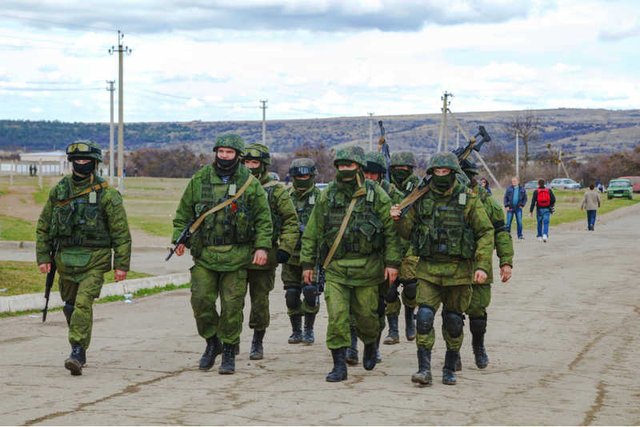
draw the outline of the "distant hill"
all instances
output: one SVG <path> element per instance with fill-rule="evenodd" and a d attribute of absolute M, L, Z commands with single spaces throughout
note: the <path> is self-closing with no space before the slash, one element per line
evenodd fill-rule
<path fill-rule="evenodd" d="M 547 142 L 561 148 L 567 156 L 577 158 L 596 153 L 608 153 L 631 148 L 640 143 L 640 110 L 568 109 L 533 110 L 542 123 L 540 138 L 530 146 L 532 154 L 546 150 Z M 186 122 L 125 123 L 125 144 L 128 151 L 146 147 L 167 147 L 184 144 L 197 152 L 209 152 L 217 135 L 227 132 L 238 133 L 249 142 L 261 142 L 261 121 L 237 121 L 211 122 L 194 121 Z M 323 143 L 326 147 L 357 144 L 368 147 L 369 135 L 369 117 L 345 117 L 341 118 L 267 121 L 268 142 L 274 152 L 287 153 L 306 145 L 316 146 Z M 72 141 L 78 139 L 92 139 L 107 148 L 109 139 L 109 123 L 70 123 L 55 121 L 30 121 L 0 120 L 0 151 L 42 151 L 62 148 Z M 439 114 L 388 116 L 375 117 L 383 120 L 392 150 L 408 150 L 425 154 L 434 152 L 437 146 L 440 118 Z M 492 144 L 513 150 L 515 136 L 506 134 L 505 127 L 520 111 L 502 111 L 498 112 L 472 112 L 455 114 L 462 127 L 470 134 L 476 133 L 478 125 L 484 125 L 493 138 Z M 450 130 L 450 146 L 455 145 L 456 133 L 451 123 Z M 374 129 L 374 144 L 379 134 L 376 121 Z"/>

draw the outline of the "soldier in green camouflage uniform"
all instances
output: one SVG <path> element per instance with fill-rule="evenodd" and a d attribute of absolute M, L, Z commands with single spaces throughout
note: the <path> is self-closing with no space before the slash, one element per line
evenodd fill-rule
<path fill-rule="evenodd" d="M 206 340 L 207 345 L 198 365 L 201 370 L 209 370 L 214 365 L 216 356 L 222 352 L 222 359 L 219 374 L 233 374 L 235 370 L 235 346 L 239 343 L 243 320 L 243 310 L 247 287 L 247 268 L 249 264 L 264 265 L 268 262 L 268 252 L 272 247 L 273 230 L 269 206 L 266 194 L 259 182 L 240 161 L 245 145 L 241 137 L 233 134 L 226 134 L 217 138 L 214 148 L 216 155 L 214 162 L 201 168 L 190 180 L 179 203 L 173 223 L 174 230 L 172 240 L 176 241 L 182 231 L 194 220 L 213 208 L 231 200 L 225 207 L 205 217 L 201 225 L 185 243 L 190 249 L 194 264 L 191 270 L 191 303 L 199 335 Z M 185 245 L 179 244 L 175 252 L 179 257 L 185 253 Z M 216 300 L 220 295 L 220 315 L 216 309 Z"/>
<path fill-rule="evenodd" d="M 301 236 L 297 243 L 290 259 L 282 267 L 281 277 L 284 285 L 285 293 L 285 299 L 292 328 L 292 333 L 288 340 L 290 344 L 302 343 L 309 345 L 314 344 L 314 322 L 320 306 L 315 294 L 315 288 L 311 286 L 304 286 L 300 262 Z M 289 173 L 293 182 L 289 192 L 297 214 L 299 231 L 303 232 L 315 205 L 320 196 L 321 191 L 315 186 L 315 178 L 316 170 L 314 160 L 307 158 L 299 158 L 293 160 L 290 166 Z M 302 332 L 302 318 L 304 314 L 304 336 Z"/>
<path fill-rule="evenodd" d="M 288 191 L 284 185 L 271 177 L 267 170 L 267 166 L 271 164 L 269 149 L 265 145 L 255 143 L 247 146 L 243 157 L 244 163 L 259 181 L 267 194 L 273 227 L 272 246 L 268 253 L 268 260 L 266 265 L 262 266 L 251 265 L 248 270 L 248 284 L 251 303 L 249 326 L 254 331 L 250 353 L 250 360 L 257 360 L 263 359 L 263 339 L 270 322 L 269 301 L 269 292 L 274 289 L 275 277 L 275 271 L 278 263 L 284 264 L 288 261 L 300 236 L 296 212 Z"/>
<path fill-rule="evenodd" d="M 494 227 L 495 250 L 499 260 L 501 281 L 505 283 L 510 279 L 512 270 L 514 250 L 510 233 L 505 228 L 505 215 L 502 207 L 475 179 L 478 173 L 477 165 L 467 160 L 463 160 L 460 166 L 470 180 L 470 187 L 472 191 L 481 201 L 488 216 Z M 466 312 L 469 316 L 470 329 L 472 336 L 472 346 L 476 365 L 480 370 L 488 367 L 489 359 L 484 344 L 484 337 L 487 325 L 487 308 L 491 300 L 491 284 L 493 280 L 493 273 L 492 268 L 488 273 L 488 279 L 482 284 L 474 283 L 472 297 L 470 305 Z M 456 370 L 461 370 L 461 363 L 456 364 Z"/>
<path fill-rule="evenodd" d="M 447 346 L 443 371 L 443 384 L 456 384 L 455 366 L 463 338 L 463 314 L 468 308 L 472 295 L 472 283 L 484 284 L 491 269 L 491 259 L 494 242 L 493 227 L 478 197 L 456 179 L 456 175 L 462 175 L 456 156 L 451 153 L 438 153 L 431 158 L 426 172 L 432 175 L 428 192 L 416 201 L 402 218 L 400 209 L 397 205 L 392 208 L 391 215 L 395 219 L 398 231 L 402 236 L 410 240 L 415 254 L 421 257 L 416 272 L 418 280 L 417 301 L 419 308 L 417 314 L 418 371 L 412 377 L 412 381 L 422 385 L 432 384 L 431 369 L 431 352 L 435 339 L 433 321 L 439 306 L 443 303 L 443 333 Z"/>
<path fill-rule="evenodd" d="M 367 152 L 365 156 L 366 165 L 363 169 L 364 177 L 379 184 L 391 199 L 392 204 L 399 203 L 404 197 L 403 193 L 398 190 L 395 185 L 383 179 L 386 172 L 386 163 L 383 155 L 379 152 Z M 381 280 L 379 288 L 380 297 L 379 302 L 379 312 L 378 310 L 380 330 L 376 343 L 376 361 L 379 363 L 382 359 L 379 349 L 379 345 L 382 332 L 385 327 L 385 309 L 386 305 L 385 298 L 389 292 L 389 285 L 385 280 Z M 351 345 L 347 351 L 346 360 L 349 365 L 358 365 L 358 356 L 357 335 L 355 327 L 355 320 L 352 315 L 351 322 Z"/>
<path fill-rule="evenodd" d="M 337 169 L 336 177 L 322 193 L 313 210 L 302 237 L 301 261 L 305 283 L 311 284 L 314 275 L 313 268 L 317 263 L 326 264 L 333 246 L 337 248 L 325 271 L 326 282 L 325 297 L 329 319 L 327 331 L 327 347 L 331 350 L 334 365 L 326 380 L 330 382 L 344 381 L 347 377 L 346 351 L 350 344 L 350 314 L 355 315 L 357 335 L 365 344 L 363 363 L 364 369 L 371 370 L 376 366 L 376 339 L 379 333 L 378 316 L 379 287 L 381 279 L 394 282 L 401 259 L 397 237 L 389 212 L 392 202 L 379 185 L 363 178 L 361 169 L 365 164 L 363 151 L 359 146 L 338 150 L 334 163 Z M 338 231 L 351 208 L 353 212 L 341 237 Z"/>
<path fill-rule="evenodd" d="M 400 270 L 398 284 L 402 286 L 403 290 L 400 294 L 402 304 L 405 308 L 405 335 L 408 341 L 414 340 L 416 335 L 415 323 L 416 293 L 417 282 L 415 272 L 418 261 L 418 257 L 412 255 L 409 241 L 401 239 L 401 247 L 404 255 Z M 420 178 L 412 172 L 416 166 L 415 158 L 413 152 L 396 152 L 391 155 L 391 180 L 406 198 L 420 183 Z M 396 291 L 388 294 L 386 312 L 389 328 L 388 334 L 383 344 L 391 345 L 399 343 L 398 320 L 401 309 L 401 303 Z"/>
<path fill-rule="evenodd" d="M 116 189 L 110 188 L 104 180 L 95 173 L 98 163 L 102 161 L 102 153 L 98 145 L 90 141 L 77 141 L 67 147 L 67 159 L 72 162 L 73 174 L 62 179 L 50 192 L 37 224 L 36 256 L 40 271 L 45 274 L 51 270 L 52 250 L 56 247 L 55 261 L 59 275 L 59 287 L 61 298 L 65 303 L 63 310 L 69 329 L 68 337 L 72 348 L 71 353 L 64 366 L 74 375 L 81 375 L 91 338 L 93 313 L 92 308 L 94 299 L 98 298 L 104 281 L 104 274 L 112 269 L 112 253 L 116 281 L 124 280 L 129 269 L 131 252 L 131 238 L 121 195 Z"/>

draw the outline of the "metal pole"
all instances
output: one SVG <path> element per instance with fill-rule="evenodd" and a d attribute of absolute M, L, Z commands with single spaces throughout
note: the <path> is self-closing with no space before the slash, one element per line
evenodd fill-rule
<path fill-rule="evenodd" d="M 369 115 L 369 151 L 373 151 L 373 113 L 370 112 Z"/>
<path fill-rule="evenodd" d="M 114 92 L 115 90 L 114 85 L 115 81 L 107 81 L 109 88 L 107 89 L 110 93 L 110 129 L 109 152 L 109 170 L 108 174 L 109 178 L 109 185 L 113 185 L 114 169 L 114 158 L 115 160 L 114 151 Z"/>
<path fill-rule="evenodd" d="M 520 132 L 516 131 L 515 136 L 516 136 L 515 149 L 515 173 L 516 177 L 520 178 L 519 173 L 519 133 Z"/>
<path fill-rule="evenodd" d="M 266 111 L 267 107 L 266 104 L 269 100 L 261 100 L 262 105 L 261 110 L 262 108 L 262 144 L 266 146 Z"/>

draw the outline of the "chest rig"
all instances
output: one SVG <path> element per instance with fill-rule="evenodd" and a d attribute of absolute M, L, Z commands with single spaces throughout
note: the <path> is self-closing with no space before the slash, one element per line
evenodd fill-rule
<path fill-rule="evenodd" d="M 298 220 L 300 235 L 296 244 L 295 250 L 298 251 L 301 249 L 301 238 L 303 233 L 310 218 L 313 209 L 316 203 L 316 200 L 319 195 L 319 191 L 314 187 L 310 191 L 301 194 L 293 188 L 289 189 L 289 193 L 295 208 Z"/>
<path fill-rule="evenodd" d="M 411 243 L 416 255 L 437 260 L 448 260 L 452 258 L 468 259 L 473 257 L 475 250 L 475 241 L 473 231 L 465 219 L 464 213 L 469 197 L 462 186 L 449 197 L 445 199 L 436 197 L 432 191 L 428 193 L 414 205 L 416 210 L 415 215 L 415 220 L 411 235 Z"/>
<path fill-rule="evenodd" d="M 339 246 L 333 259 L 348 258 L 360 258 L 381 250 L 384 246 L 384 225 L 375 213 L 374 208 L 376 200 L 375 188 L 376 184 L 370 181 L 365 181 L 366 196 L 359 197 L 355 205 L 350 219 Z M 352 197 L 332 186 L 327 191 L 328 206 L 324 216 L 323 248 L 331 246 L 336 239 L 341 225 Z"/>
<path fill-rule="evenodd" d="M 52 220 L 50 232 L 51 238 L 58 242 L 61 247 L 67 247 L 78 246 L 100 248 L 112 247 L 107 220 L 104 210 L 101 205 L 104 192 L 101 188 L 78 197 L 72 198 L 74 195 L 70 176 L 65 178 L 55 186 L 54 195 L 55 199 L 52 214 Z M 96 177 L 95 184 L 100 184 L 104 182 L 103 178 Z"/>

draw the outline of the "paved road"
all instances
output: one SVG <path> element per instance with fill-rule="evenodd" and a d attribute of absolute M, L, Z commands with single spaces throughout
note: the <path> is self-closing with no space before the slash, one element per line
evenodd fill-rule
<path fill-rule="evenodd" d="M 219 376 L 216 369 L 202 373 L 195 368 L 204 344 L 196 335 L 189 302 L 189 291 L 183 290 L 138 300 L 133 304 L 115 303 L 96 306 L 94 336 L 83 377 L 70 377 L 61 365 L 68 352 L 63 314 L 55 312 L 44 326 L 38 318 L 23 317 L 0 320 L 0 384 L 3 391 L 0 403 L 1 424 L 327 424 L 640 424 L 640 356 L 640 306 L 639 267 L 640 209 L 640 204 L 602 219 L 593 233 L 586 232 L 582 223 L 552 230 L 549 244 L 538 243 L 529 233 L 526 241 L 517 243 L 515 276 L 509 286 L 495 285 L 487 341 L 492 364 L 482 372 L 473 366 L 469 339 L 462 348 L 464 369 L 455 388 L 438 382 L 445 349 L 439 333 L 433 360 L 436 383 L 431 388 L 418 388 L 410 382 L 410 374 L 416 370 L 415 345 L 407 342 L 382 348 L 384 361 L 372 372 L 350 367 L 348 381 L 332 385 L 323 380 L 330 367 L 330 355 L 324 346 L 326 315 L 323 307 L 318 324 L 317 342 L 314 346 L 287 345 L 289 330 L 280 284 L 272 294 L 272 325 L 266 336 L 266 359 L 255 362 L 248 359 L 250 333 L 244 333 L 235 376 Z"/>

